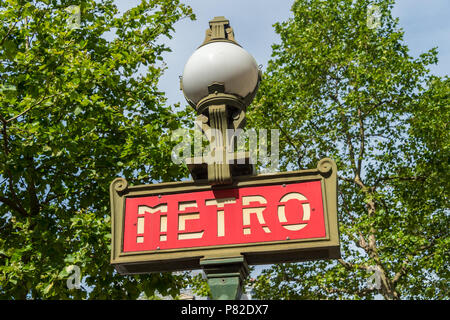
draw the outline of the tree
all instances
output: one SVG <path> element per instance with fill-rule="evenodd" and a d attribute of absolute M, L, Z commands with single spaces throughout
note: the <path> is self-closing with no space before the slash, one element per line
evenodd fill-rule
<path fill-rule="evenodd" d="M 282 42 L 273 46 L 272 58 L 264 75 L 257 97 L 249 110 L 249 126 L 280 129 L 280 161 L 282 170 L 314 168 L 318 160 L 328 156 L 337 161 L 339 181 L 338 208 L 342 258 L 334 261 L 315 261 L 298 264 L 280 264 L 263 271 L 253 284 L 257 297 L 275 299 L 332 299 L 339 298 L 372 299 L 380 294 L 386 299 L 448 299 L 449 259 L 448 249 L 450 244 L 448 207 L 449 173 L 449 80 L 432 76 L 426 67 L 437 62 L 437 49 L 433 48 L 416 58 L 410 56 L 396 18 L 391 15 L 394 0 L 343 0 L 335 1 L 313 0 L 296 0 L 292 6 L 293 18 L 274 26 Z"/>
<path fill-rule="evenodd" d="M 110 231 L 109 184 L 117 176 L 124 176 L 131 184 L 173 180 L 186 175 L 185 171 L 171 162 L 170 131 L 179 127 L 181 114 L 174 114 L 165 103 L 164 94 L 157 89 L 159 75 L 165 70 L 161 55 L 170 49 L 160 42 L 161 37 L 170 37 L 175 22 L 186 17 L 195 19 L 191 9 L 174 0 L 145 0 L 122 15 L 111 0 L 55 1 L 0 0 L 0 128 L 0 297 L 13 299 L 36 298 L 137 298 L 142 291 L 149 297 L 155 292 L 176 294 L 182 284 L 182 278 L 168 274 L 156 274 L 141 276 L 120 276 L 110 265 Z M 83 282 L 89 288 L 68 290 L 66 281 L 74 280 L 70 265 L 78 266 Z M 77 22 L 77 7 L 80 11 L 79 26 Z M 75 11 L 67 10 L 74 3 Z"/>

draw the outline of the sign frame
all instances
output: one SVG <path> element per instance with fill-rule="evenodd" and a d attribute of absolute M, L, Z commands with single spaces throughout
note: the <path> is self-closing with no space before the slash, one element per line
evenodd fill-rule
<path fill-rule="evenodd" d="M 117 178 L 110 184 L 111 218 L 111 263 L 119 274 L 138 274 L 156 272 L 176 271 L 197 269 L 201 268 L 200 260 L 244 256 L 249 265 L 290 262 L 297 262 L 321 259 L 340 259 L 340 246 L 337 210 L 337 168 L 335 162 L 327 157 L 319 161 L 317 167 L 313 169 L 236 177 L 230 185 L 211 186 L 207 179 L 203 180 L 161 183 L 157 184 L 130 186 L 124 178 Z M 277 241 L 222 245 L 199 247 L 129 252 L 123 252 L 125 209 L 126 197 L 139 197 L 211 190 L 276 185 L 312 181 L 321 181 L 323 209 L 324 213 L 326 236 L 322 238 L 308 239 L 297 239 Z"/>

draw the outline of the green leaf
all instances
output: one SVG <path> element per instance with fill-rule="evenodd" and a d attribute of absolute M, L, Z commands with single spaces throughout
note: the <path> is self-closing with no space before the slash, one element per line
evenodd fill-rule
<path fill-rule="evenodd" d="M 74 112 L 75 116 L 78 116 L 82 111 L 83 110 L 79 107 L 77 107 Z"/>

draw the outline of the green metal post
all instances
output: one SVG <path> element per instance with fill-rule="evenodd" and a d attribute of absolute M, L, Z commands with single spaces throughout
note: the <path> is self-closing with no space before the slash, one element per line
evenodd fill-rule
<path fill-rule="evenodd" d="M 249 272 L 247 263 L 244 257 L 240 255 L 240 257 L 212 259 L 203 259 L 199 262 L 206 274 L 208 283 L 214 300 L 239 300 L 241 296 L 243 280 L 248 276 Z"/>

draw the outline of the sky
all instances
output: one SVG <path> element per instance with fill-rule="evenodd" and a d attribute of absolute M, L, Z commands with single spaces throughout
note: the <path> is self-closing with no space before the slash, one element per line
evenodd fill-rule
<path fill-rule="evenodd" d="M 208 22 L 216 16 L 224 16 L 229 19 L 238 43 L 252 55 L 264 71 L 271 56 L 271 45 L 280 41 L 273 27 L 274 23 L 284 21 L 293 16 L 289 10 L 294 0 L 180 0 L 191 7 L 196 15 L 197 20 L 184 19 L 175 24 L 175 32 L 172 39 L 162 39 L 173 51 L 163 55 L 168 68 L 160 80 L 159 88 L 166 93 L 169 106 L 179 102 L 186 104 L 183 94 L 179 89 L 179 78 L 182 74 L 184 66 L 190 56 L 204 40 L 205 30 L 209 27 Z M 438 53 L 439 63 L 431 68 L 432 73 L 441 76 L 450 75 L 450 0 L 397 0 L 392 14 L 400 19 L 400 26 L 405 32 L 404 39 L 410 50 L 410 54 L 414 57 L 434 47 L 438 47 Z M 117 8 L 122 12 L 138 4 L 140 0 L 116 0 Z"/>

